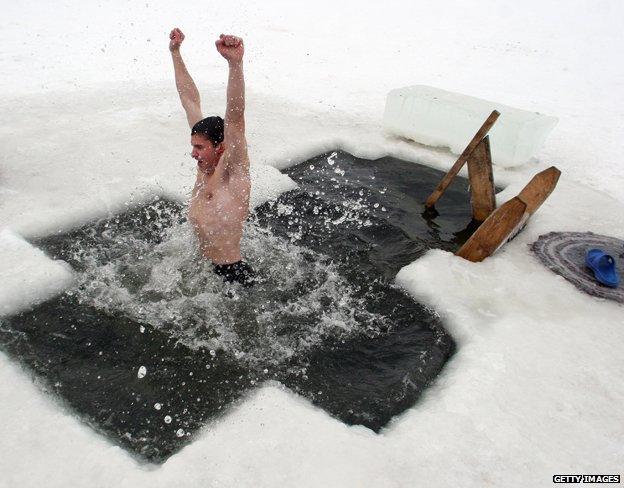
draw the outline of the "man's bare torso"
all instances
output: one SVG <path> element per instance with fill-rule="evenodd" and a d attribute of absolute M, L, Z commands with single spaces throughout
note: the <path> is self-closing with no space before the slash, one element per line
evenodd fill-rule
<path fill-rule="evenodd" d="M 172 55 L 177 90 L 191 130 L 192 157 L 198 161 L 197 177 L 189 209 L 189 219 L 198 237 L 201 254 L 216 265 L 227 265 L 237 263 L 242 260 L 240 248 L 244 225 L 249 213 L 250 178 L 249 173 L 249 161 L 245 131 L 245 88 L 243 70 L 244 45 L 242 39 L 235 36 L 222 34 L 215 42 L 216 51 L 228 62 L 228 77 L 225 119 L 217 116 L 203 118 L 199 92 L 182 59 L 179 49 L 185 36 L 177 27 L 171 31 L 169 48 Z"/>
<path fill-rule="evenodd" d="M 219 171 L 219 166 L 227 162 L 222 160 L 228 157 L 227 148 L 215 172 L 209 176 L 201 172 L 198 173 L 189 208 L 189 219 L 198 237 L 202 255 L 216 264 L 224 264 L 233 263 L 241 260 L 240 245 L 244 224 L 249 214 L 250 179 L 248 174 L 234 174 Z"/>

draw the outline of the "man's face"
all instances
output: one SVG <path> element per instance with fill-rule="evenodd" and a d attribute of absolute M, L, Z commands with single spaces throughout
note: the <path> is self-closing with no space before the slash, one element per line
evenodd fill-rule
<path fill-rule="evenodd" d="M 197 160 L 200 171 L 209 174 L 213 173 L 218 163 L 223 151 L 223 147 L 222 143 L 216 146 L 206 137 L 200 134 L 193 134 L 191 138 L 192 151 L 191 156 Z"/>

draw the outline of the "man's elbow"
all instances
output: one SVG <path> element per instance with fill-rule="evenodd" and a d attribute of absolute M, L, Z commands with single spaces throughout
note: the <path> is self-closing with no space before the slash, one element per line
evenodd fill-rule
<path fill-rule="evenodd" d="M 182 97 L 181 95 L 180 99 L 183 107 L 186 111 L 196 111 L 200 110 L 200 105 L 199 100 L 194 99 L 189 97 Z"/>

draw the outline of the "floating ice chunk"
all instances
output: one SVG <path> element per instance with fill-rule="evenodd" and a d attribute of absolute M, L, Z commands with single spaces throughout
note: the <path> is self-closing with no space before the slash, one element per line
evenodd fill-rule
<path fill-rule="evenodd" d="M 511 107 L 498 103 L 422 85 L 418 85 L 392 90 L 387 97 L 384 118 L 384 126 L 389 132 L 427 145 L 449 147 L 455 154 L 460 154 L 494 108 L 502 114 L 489 132 L 493 162 L 500 166 L 507 167 L 520 165 L 530 160 L 538 151 L 557 122 L 557 118 Z"/>

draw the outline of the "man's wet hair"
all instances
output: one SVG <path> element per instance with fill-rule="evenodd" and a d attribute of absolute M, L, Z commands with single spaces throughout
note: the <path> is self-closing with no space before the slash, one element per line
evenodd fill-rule
<path fill-rule="evenodd" d="M 213 116 L 202 119 L 192 127 L 191 135 L 200 134 L 204 136 L 212 142 L 215 146 L 221 143 L 224 138 L 224 120 L 219 116 Z"/>

